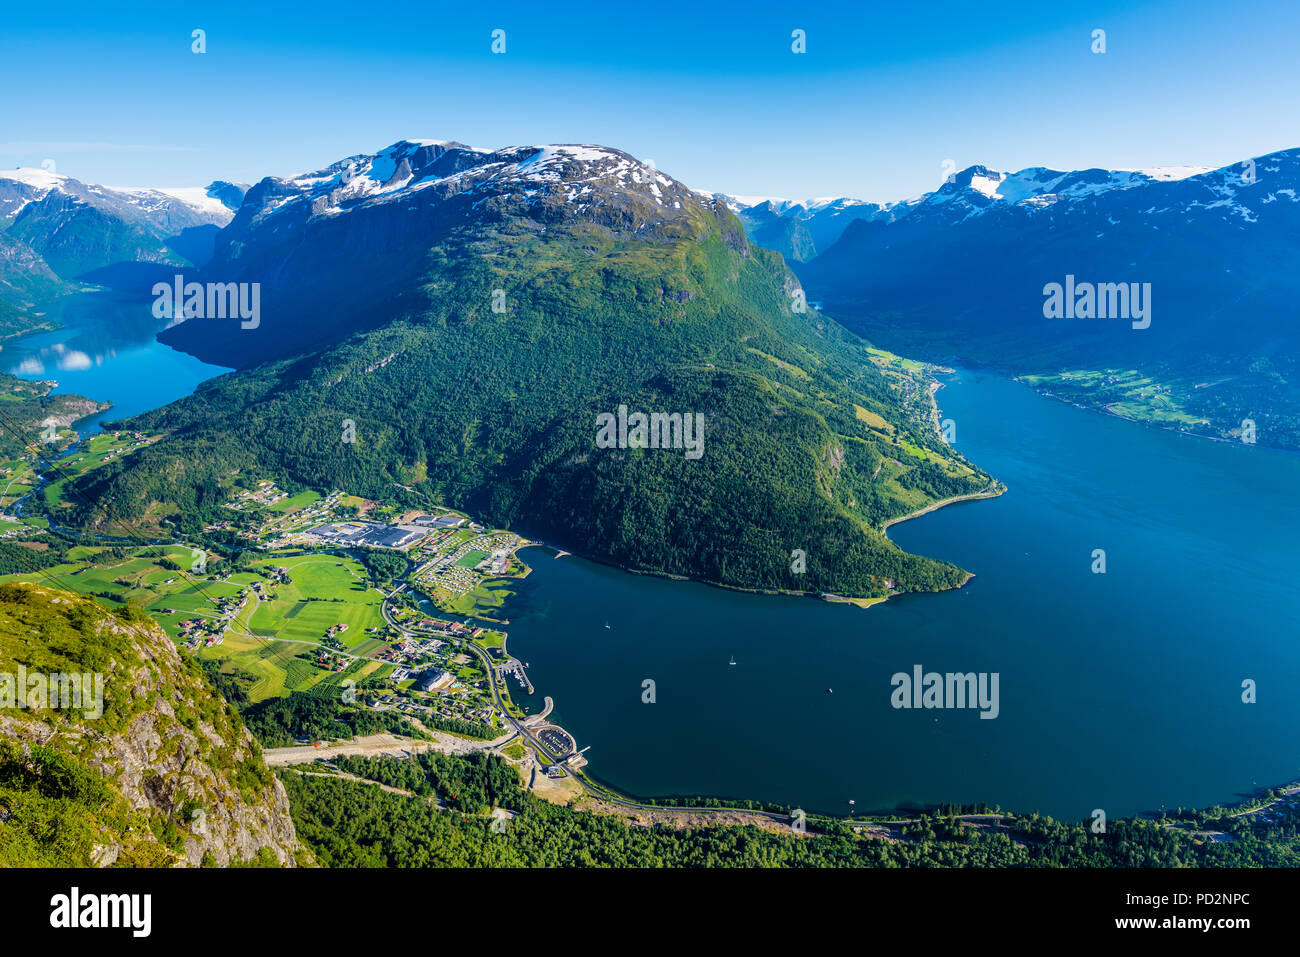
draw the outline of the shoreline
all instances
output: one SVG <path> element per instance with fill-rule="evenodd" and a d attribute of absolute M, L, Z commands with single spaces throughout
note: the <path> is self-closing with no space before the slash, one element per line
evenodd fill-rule
<path fill-rule="evenodd" d="M 628 574 L 702 585 L 707 587 L 748 594 L 818 599 L 835 603 L 854 604 L 864 608 L 886 601 L 891 596 L 847 596 L 826 592 L 755 588 L 729 584 L 667 572 L 631 568 L 598 558 L 563 550 L 558 546 L 543 542 L 534 542 L 529 547 L 542 547 L 557 553 L 554 557 L 575 557 L 599 566 Z M 931 592 L 922 592 L 918 594 L 938 594 L 949 589 L 941 589 Z"/>
<path fill-rule="evenodd" d="M 972 501 L 999 497 L 1007 491 L 1007 487 L 1000 483 L 998 487 L 985 490 L 980 492 L 964 494 L 935 502 L 909 514 L 888 520 L 878 530 L 884 535 L 891 526 L 915 519 L 950 505 L 965 501 Z"/>
<path fill-rule="evenodd" d="M 991 477 L 992 483 L 989 487 L 982 491 L 955 496 L 937 501 L 908 514 L 887 520 L 877 530 L 888 539 L 887 531 L 890 527 L 922 516 L 938 510 L 946 506 L 965 501 L 972 501 L 999 497 L 1007 491 L 1007 486 L 997 479 Z M 937 403 L 937 393 L 948 385 L 931 373 L 927 388 L 928 396 L 931 406 L 930 415 L 936 430 L 942 436 L 940 429 L 940 420 L 941 412 Z M 957 370 L 946 366 L 929 363 L 934 372 L 946 375 L 955 375 Z"/>
<path fill-rule="evenodd" d="M 950 353 L 940 358 L 924 358 L 930 353 L 926 342 L 914 341 L 912 337 L 904 334 L 901 343 L 891 336 L 888 328 L 878 328 L 871 322 L 859 319 L 855 320 L 844 313 L 837 315 L 824 313 L 877 348 L 901 355 L 906 354 L 938 368 L 949 366 L 955 372 L 962 370 L 993 375 L 1021 384 L 1040 396 L 1088 411 L 1096 412 L 1152 429 L 1232 445 L 1244 444 L 1232 438 L 1189 430 L 1129 416 L 1113 411 L 1105 403 L 1075 401 L 1024 381 L 1025 376 L 1048 374 L 1059 375 L 1062 370 L 1052 373 L 1033 372 L 984 359 Z M 1253 445 L 1291 454 L 1300 454 L 1300 450 L 1261 442 Z M 882 333 L 889 345 L 881 345 L 875 337 Z"/>
<path fill-rule="evenodd" d="M 815 598 L 832 603 L 851 604 L 864 609 L 883 603 L 903 592 L 892 591 L 883 596 L 851 596 L 825 592 L 754 588 L 728 584 L 666 572 L 634 569 L 615 563 L 574 553 L 535 539 L 529 545 L 551 549 L 557 558 L 573 555 L 603 566 L 631 574 L 652 576 L 675 581 L 693 582 L 710 587 L 751 594 Z M 876 531 L 889 541 L 887 530 L 894 525 L 920 517 L 952 504 L 999 497 L 1007 491 L 1007 486 L 995 478 L 993 486 L 979 492 L 969 493 L 934 502 L 914 512 L 885 521 Z M 939 390 L 947 384 L 932 376 L 927 387 L 931 418 L 937 430 L 940 412 L 936 397 Z M 935 364 L 934 369 L 942 374 L 955 374 L 957 370 Z M 975 575 L 967 571 L 967 576 L 956 588 L 964 587 Z M 952 589 L 945 588 L 917 594 L 938 594 Z"/>
<path fill-rule="evenodd" d="M 899 517 L 887 520 L 877 530 L 888 539 L 887 531 L 890 527 L 928 514 L 947 506 L 965 501 L 973 501 L 999 497 L 1007 491 L 1007 485 L 994 478 L 991 485 L 982 491 L 955 496 L 937 501 L 915 511 Z M 937 431 L 940 423 L 940 410 L 937 403 L 937 393 L 948 385 L 932 375 L 928 384 L 928 395 L 931 405 L 931 416 Z M 942 366 L 933 367 L 942 374 L 956 374 L 956 370 Z M 970 574 L 967 580 L 974 576 Z"/>
<path fill-rule="evenodd" d="M 714 795 L 688 794 L 641 795 L 625 791 L 584 767 L 583 775 L 599 789 L 603 789 L 622 799 L 648 809 L 665 812 L 722 811 L 757 814 L 768 813 L 782 805 L 756 798 L 731 798 Z M 915 821 L 919 816 L 953 803 L 941 802 L 911 806 L 903 805 L 845 812 L 841 811 L 809 809 L 809 817 L 857 823 L 897 821 Z M 1230 803 L 1220 803 L 1182 809 L 1191 813 L 1202 813 L 1214 807 L 1222 808 L 1225 817 L 1237 817 L 1257 812 L 1272 805 L 1259 803 L 1271 790 L 1290 795 L 1296 793 L 1291 789 L 1300 789 L 1300 778 L 1277 784 L 1257 788 L 1253 794 Z M 986 802 L 957 803 L 963 809 L 984 806 L 999 809 L 981 812 L 962 810 L 956 817 L 975 817 L 998 816 L 1009 818 L 1026 818 L 1042 812 L 1038 809 L 1005 809 L 999 804 L 990 805 Z M 1163 810 L 1158 808 L 1124 814 L 1120 819 L 1158 820 Z M 750 801 L 759 807 L 747 808 L 742 805 Z M 699 801 L 697 805 L 682 803 L 657 803 Z"/>
<path fill-rule="evenodd" d="M 1032 373 L 1014 374 L 1004 369 L 997 373 L 1029 389 L 1039 396 L 1088 412 L 1097 413 L 1137 425 L 1145 428 L 1233 446 L 1241 445 L 1254 446 L 1250 443 L 1243 443 L 1236 439 L 1179 428 L 1133 417 L 1116 411 L 1106 404 L 1082 402 L 1060 395 L 1045 388 L 1035 386 L 1024 380 L 1024 376 Z M 1300 455 L 1300 451 L 1282 446 L 1262 443 L 1257 445 L 1272 451 Z"/>

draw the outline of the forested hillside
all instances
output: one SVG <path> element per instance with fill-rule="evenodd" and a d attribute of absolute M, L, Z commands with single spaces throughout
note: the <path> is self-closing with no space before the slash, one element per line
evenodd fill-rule
<path fill-rule="evenodd" d="M 283 773 L 299 835 L 326 867 L 428 867 L 1022 867 L 1195 867 L 1296 866 L 1300 863 L 1300 814 L 1289 809 L 1270 821 L 1258 817 L 1222 818 L 1223 810 L 1183 815 L 1176 828 L 1155 820 L 1133 819 L 1112 822 L 1106 834 L 1092 834 L 1085 824 L 1059 822 L 1036 815 L 1009 817 L 999 829 L 973 828 L 944 813 L 923 814 L 903 829 L 900 842 L 865 837 L 847 820 L 809 825 L 807 836 L 754 826 L 652 827 L 631 826 L 622 818 L 550 804 L 521 790 L 516 771 L 499 758 L 426 756 L 415 762 L 386 759 L 347 759 L 340 765 L 346 772 L 414 792 L 417 798 L 394 794 L 364 783 Z M 495 806 L 515 813 L 502 832 L 493 832 L 487 813 Z M 1234 840 L 1211 843 L 1195 830 L 1203 826 L 1225 827 Z M 433 795 L 449 803 L 453 811 L 439 810 L 425 799 Z"/>

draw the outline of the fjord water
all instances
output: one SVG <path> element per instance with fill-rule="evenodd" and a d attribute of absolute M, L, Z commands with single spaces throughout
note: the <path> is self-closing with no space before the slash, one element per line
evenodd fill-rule
<path fill-rule="evenodd" d="M 524 553 L 534 570 L 507 607 L 511 653 L 527 662 L 536 694 L 555 698 L 554 718 L 587 746 L 593 775 L 633 795 L 701 794 L 754 799 L 831 812 L 893 808 L 978 801 L 1080 821 L 1100 807 L 1108 816 L 1217 803 L 1300 776 L 1300 544 L 1296 541 L 1300 456 L 1160 431 L 1051 400 L 1002 377 L 961 371 L 937 395 L 945 417 L 955 420 L 958 449 L 1009 486 L 1001 498 L 953 505 L 891 529 L 891 537 L 907 550 L 953 561 L 978 576 L 960 591 L 896 598 L 866 610 L 807 599 L 753 595 L 621 572 L 539 548 Z M 999 673 L 1000 714 L 990 721 L 973 711 L 891 708 L 891 676 L 919 664 L 927 671 Z M 1242 682 L 1257 682 L 1258 703 L 1242 703 Z M 1106 573 L 1093 574 L 1093 549 L 1105 549 Z M 644 680 L 655 681 L 655 704 L 642 703 Z"/>
<path fill-rule="evenodd" d="M 0 350 L 0 369 L 28 380 L 57 380 L 56 394 L 74 393 L 91 399 L 114 403 L 112 408 L 74 423 L 74 428 L 84 437 L 100 430 L 99 423 L 128 417 L 163 405 L 193 392 L 200 382 L 230 370 L 209 364 L 157 342 L 153 336 L 167 324 L 152 315 L 152 300 L 124 298 L 107 293 L 87 293 L 68 297 L 59 303 L 54 315 L 63 327 L 5 343 Z"/>

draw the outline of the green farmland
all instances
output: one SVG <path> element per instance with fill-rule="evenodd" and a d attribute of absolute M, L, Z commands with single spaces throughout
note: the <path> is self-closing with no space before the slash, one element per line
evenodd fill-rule
<path fill-rule="evenodd" d="M 236 630 L 247 630 L 251 635 L 319 643 L 329 627 L 342 623 L 349 627 L 338 636 L 350 653 L 365 655 L 382 646 L 382 642 L 367 635 L 366 629 L 383 625 L 382 607 L 383 597 L 378 591 L 366 589 L 361 566 L 353 560 L 329 555 L 310 555 L 293 558 L 271 558 L 258 563 L 263 570 L 276 565 L 287 569 L 293 584 L 272 586 L 273 600 L 255 600 L 249 621 L 247 608 L 237 621 Z"/>

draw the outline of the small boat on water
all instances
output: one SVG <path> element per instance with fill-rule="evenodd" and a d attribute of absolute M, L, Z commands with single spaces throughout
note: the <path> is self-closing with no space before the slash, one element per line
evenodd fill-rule
<path fill-rule="evenodd" d="M 608 621 L 604 624 L 605 629 L 609 630 L 611 627 Z"/>
<path fill-rule="evenodd" d="M 732 655 L 729 664 L 732 666 L 736 665 L 736 661 L 734 655 Z"/>

